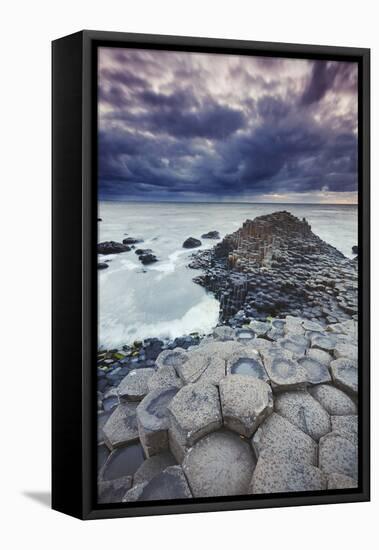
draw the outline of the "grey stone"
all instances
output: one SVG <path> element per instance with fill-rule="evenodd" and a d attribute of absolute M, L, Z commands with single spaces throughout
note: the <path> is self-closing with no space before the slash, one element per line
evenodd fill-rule
<path fill-rule="evenodd" d="M 320 469 L 309 464 L 288 462 L 274 455 L 273 457 L 265 456 L 259 457 L 252 479 L 248 494 L 265 494 L 286 492 L 309 491 L 318 491 L 326 489 L 326 477 Z"/>
<path fill-rule="evenodd" d="M 261 336 L 265 336 L 271 328 L 271 324 L 267 322 L 263 322 L 255 320 L 254 320 L 250 322 L 249 326 L 254 332 L 258 337 Z"/>
<path fill-rule="evenodd" d="M 291 352 L 294 358 L 298 358 L 303 357 L 308 346 L 308 341 L 304 336 L 300 335 L 291 335 L 293 336 L 282 338 L 277 340 L 277 344 L 287 351 Z"/>
<path fill-rule="evenodd" d="M 322 436 L 331 431 L 331 422 L 328 414 L 318 401 L 313 398 L 308 392 L 302 391 L 283 392 L 277 396 L 275 400 L 275 411 L 277 412 L 315 440 L 318 441 Z"/>
<path fill-rule="evenodd" d="M 218 390 L 214 385 L 207 383 L 193 384 L 182 387 L 170 403 L 168 407 L 170 412 L 169 423 L 169 440 L 171 450 L 178 462 L 182 462 L 186 449 L 194 444 L 196 440 L 211 432 L 220 428 L 222 424 L 222 418 Z"/>
<path fill-rule="evenodd" d="M 99 482 L 108 481 L 112 481 L 121 478 L 128 477 L 132 477 L 143 462 L 145 457 L 144 456 L 142 446 L 138 443 L 132 443 L 126 446 L 118 448 L 112 451 L 101 470 L 100 470 L 98 478 Z M 125 493 L 127 489 L 123 492 Z"/>
<path fill-rule="evenodd" d="M 319 385 L 309 389 L 309 390 L 313 397 L 319 401 L 320 403 L 330 415 L 354 415 L 357 411 L 356 405 L 352 399 L 339 389 L 329 385 Z"/>
<path fill-rule="evenodd" d="M 230 327 L 226 326 L 219 326 L 214 329 L 213 334 L 213 338 L 218 341 L 224 341 L 233 340 L 235 335 L 234 329 Z"/>
<path fill-rule="evenodd" d="M 139 368 L 131 371 L 120 383 L 118 387 L 118 391 L 120 398 L 125 399 L 131 401 L 139 401 L 143 399 L 148 392 L 148 380 L 155 372 L 153 368 Z"/>
<path fill-rule="evenodd" d="M 336 473 L 332 473 L 328 475 L 328 490 L 337 489 L 342 489 L 357 488 L 357 481 L 351 477 L 341 474 Z"/>
<path fill-rule="evenodd" d="M 307 380 L 310 384 L 314 385 L 331 382 L 331 377 L 328 368 L 324 365 L 320 363 L 316 360 L 309 357 L 310 356 L 306 356 L 298 360 L 299 364 L 304 368 L 306 372 Z"/>
<path fill-rule="evenodd" d="M 160 473 L 168 467 L 176 464 L 175 459 L 171 453 L 167 451 L 160 453 L 146 459 L 136 471 L 133 477 L 133 485 L 142 484 L 148 482 L 155 476 Z"/>
<path fill-rule="evenodd" d="M 149 391 L 160 389 L 167 389 L 171 387 L 181 388 L 183 384 L 179 377 L 177 375 L 175 368 L 172 366 L 162 366 L 149 378 L 147 383 Z"/>
<path fill-rule="evenodd" d="M 271 381 L 273 389 L 281 390 L 300 389 L 304 389 L 306 386 L 308 381 L 306 372 L 304 368 L 294 360 L 291 357 L 291 352 L 275 348 L 272 350 L 262 351 L 262 354 L 266 371 Z"/>
<path fill-rule="evenodd" d="M 332 336 L 327 336 L 323 334 L 314 334 L 311 338 L 311 347 L 323 350 L 327 352 L 331 352 L 334 350 L 336 343 L 336 338 Z"/>
<path fill-rule="evenodd" d="M 252 443 L 257 457 L 264 455 L 269 457 L 274 456 L 286 461 L 298 464 L 307 464 L 316 465 L 317 450 L 317 446 L 313 439 L 286 419 L 278 414 L 274 412 L 262 423 L 252 438 Z"/>
<path fill-rule="evenodd" d="M 99 481 L 97 485 L 97 491 L 98 495 L 97 499 L 99 504 L 104 504 L 117 503 L 122 502 L 123 497 L 128 489 L 130 489 L 132 482 L 132 476 L 124 476 L 124 477 L 115 479 L 107 481 Z"/>
<path fill-rule="evenodd" d="M 347 415 L 345 416 L 332 416 L 331 418 L 332 430 L 339 433 L 348 439 L 354 444 L 358 444 L 358 415 Z"/>
<path fill-rule="evenodd" d="M 255 431 L 261 423 L 273 411 L 273 398 L 270 386 L 264 382 L 251 376 L 235 374 L 237 375 L 229 376 L 220 381 L 220 396 L 223 420 L 226 427 L 246 437 L 250 437 Z"/>
<path fill-rule="evenodd" d="M 233 354 L 227 361 L 226 370 L 228 374 L 239 374 L 248 375 L 265 381 L 269 381 L 269 378 L 265 369 L 258 351 L 250 346 L 246 346 L 243 351 Z"/>
<path fill-rule="evenodd" d="M 131 442 L 138 440 L 139 435 L 138 431 L 136 415 L 136 404 L 121 404 L 114 410 L 103 428 L 104 440 L 110 449 L 125 445 Z"/>
<path fill-rule="evenodd" d="M 212 357 L 216 356 L 225 360 L 225 361 L 235 353 L 239 352 L 243 350 L 245 345 L 250 345 L 250 342 L 254 342 L 256 340 L 249 340 L 249 342 L 245 344 L 235 341 L 220 341 L 208 340 L 201 343 L 193 353 L 200 353 L 205 356 Z"/>
<path fill-rule="evenodd" d="M 357 479 L 358 471 L 358 450 L 357 446 L 337 432 L 331 432 L 320 439 L 319 446 L 319 467 L 328 474 L 335 473 L 342 474 Z"/>
<path fill-rule="evenodd" d="M 122 499 L 122 502 L 134 502 L 138 501 L 142 494 L 142 493 L 148 482 L 146 481 L 147 482 L 142 482 L 135 485 L 130 489 L 126 492 Z"/>
<path fill-rule="evenodd" d="M 168 500 L 175 499 L 192 498 L 192 494 L 188 483 L 181 466 L 177 465 L 173 466 L 170 466 L 154 477 L 144 486 L 138 498 L 138 501 Z"/>
<path fill-rule="evenodd" d="M 168 406 L 177 392 L 179 388 L 172 387 L 165 389 L 159 389 L 151 391 L 141 402 L 137 408 L 137 417 L 139 437 L 146 456 L 149 457 L 160 452 L 168 449 L 168 435 L 167 431 L 169 422 L 168 417 Z"/>
<path fill-rule="evenodd" d="M 316 348 L 309 348 L 306 352 L 306 357 L 308 357 L 327 367 L 328 367 L 333 359 L 331 355 L 327 352 L 323 350 Z"/>
<path fill-rule="evenodd" d="M 205 382 L 217 385 L 221 379 L 225 376 L 225 361 L 223 358 L 216 355 L 212 356 L 202 352 L 190 352 L 188 361 L 182 365 L 178 366 L 177 369 L 178 374 L 185 384 L 200 382 L 205 383 Z"/>
<path fill-rule="evenodd" d="M 340 388 L 340 389 L 349 393 L 357 394 L 358 390 L 358 370 L 355 361 L 352 361 L 346 358 L 340 358 L 331 362 L 330 367 L 333 380 L 336 386 Z"/>
<path fill-rule="evenodd" d="M 305 330 L 305 331 L 320 332 L 324 332 L 325 328 L 319 323 L 314 321 L 308 320 L 304 320 L 302 323 L 302 325 Z"/>
<path fill-rule="evenodd" d="M 285 334 L 288 335 L 304 335 L 305 330 L 304 329 L 303 324 L 302 326 L 303 320 L 299 317 L 295 317 L 288 315 L 290 316 L 286 316 L 285 325 L 284 323 L 283 329 Z"/>
<path fill-rule="evenodd" d="M 160 353 L 156 360 L 156 365 L 157 363 L 158 368 L 168 366 L 174 367 L 176 370 L 176 367 L 181 365 L 188 360 L 188 356 L 186 352 L 181 348 L 176 348 L 173 350 L 165 350 Z"/>
<path fill-rule="evenodd" d="M 222 430 L 208 435 L 201 439 L 187 452 L 183 464 L 183 469 L 190 485 L 194 497 L 204 497 L 238 495 L 246 495 L 255 465 L 255 460 L 250 446 L 247 441 L 236 434 Z"/>
<path fill-rule="evenodd" d="M 357 361 L 358 359 L 358 348 L 357 346 L 352 344 L 344 343 L 340 342 L 336 344 L 334 351 L 334 355 L 336 359 L 344 357 L 353 360 Z"/>
<path fill-rule="evenodd" d="M 104 437 L 103 428 L 104 426 L 111 414 L 111 411 L 100 411 L 102 412 L 98 412 L 97 419 L 97 438 L 98 444 L 100 444 L 104 442 Z"/>

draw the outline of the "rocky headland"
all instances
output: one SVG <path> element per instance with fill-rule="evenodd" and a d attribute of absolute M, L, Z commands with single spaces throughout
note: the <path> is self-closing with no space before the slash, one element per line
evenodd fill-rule
<path fill-rule="evenodd" d="M 217 296 L 221 306 L 220 322 L 211 335 L 192 334 L 171 342 L 154 338 L 115 350 L 98 350 L 98 500 L 104 503 L 235 495 L 308 491 L 354 488 L 358 482 L 358 421 L 357 264 L 317 237 L 305 220 L 299 220 L 285 211 L 245 222 L 240 230 L 227 236 L 212 249 L 195 253 L 190 266 L 202 270 L 195 280 Z"/>

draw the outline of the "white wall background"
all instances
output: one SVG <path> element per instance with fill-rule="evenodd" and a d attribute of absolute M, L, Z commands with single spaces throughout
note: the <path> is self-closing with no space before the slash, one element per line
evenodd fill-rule
<path fill-rule="evenodd" d="M 0 128 L 2 160 L 0 165 L 1 281 L 0 317 L 2 341 L 0 355 L 0 402 L 3 409 L 0 418 L 0 439 L 2 443 L 0 478 L 0 532 L 4 548 L 68 549 L 73 548 L 182 548 L 284 548 L 299 549 L 342 548 L 346 550 L 372 546 L 377 538 L 378 504 L 377 496 L 378 460 L 376 431 L 378 406 L 375 366 L 373 361 L 373 499 L 372 503 L 115 520 L 84 523 L 52 511 L 44 504 L 50 483 L 50 100 L 50 40 L 84 28 L 91 29 L 200 36 L 368 47 L 372 47 L 372 112 L 373 284 L 377 276 L 376 235 L 378 228 L 377 182 L 378 116 L 375 101 L 379 92 L 379 38 L 375 3 L 371 0 L 320 0 L 309 2 L 302 0 L 228 0 L 132 0 L 65 0 L 61 1 L 31 0 L 2 2 L 1 13 L 1 41 Z M 375 347 L 378 288 L 373 288 L 373 352 Z"/>

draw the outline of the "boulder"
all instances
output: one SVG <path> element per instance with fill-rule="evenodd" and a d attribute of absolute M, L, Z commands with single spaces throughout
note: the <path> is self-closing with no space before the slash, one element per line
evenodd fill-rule
<path fill-rule="evenodd" d="M 135 485 L 149 482 L 155 476 L 160 473 L 168 467 L 177 464 L 173 456 L 169 451 L 165 451 L 148 458 L 144 461 L 134 474 L 133 479 L 133 484 Z"/>
<path fill-rule="evenodd" d="M 183 248 L 188 248 L 186 249 L 199 247 L 202 245 L 201 241 L 195 238 L 191 237 L 188 237 L 183 243 Z"/>
<path fill-rule="evenodd" d="M 128 237 L 122 240 L 123 244 L 128 245 L 133 245 L 138 243 L 142 243 L 143 241 L 143 239 L 138 239 L 130 237 Z"/>
<path fill-rule="evenodd" d="M 316 491 L 325 490 L 327 486 L 326 476 L 320 469 L 309 464 L 284 461 L 281 457 L 273 456 L 260 456 L 255 469 L 249 489 L 249 494 L 266 494 L 286 492 L 311 491 Z"/>
<path fill-rule="evenodd" d="M 342 391 L 330 385 L 326 385 L 322 384 L 322 385 L 315 386 L 309 390 L 312 395 L 324 408 L 330 415 L 355 415 L 357 412 L 357 407 L 353 400 Z"/>
<path fill-rule="evenodd" d="M 279 459 L 296 464 L 307 464 L 316 465 L 317 455 L 317 446 L 313 439 L 286 419 L 278 414 L 274 412 L 263 422 L 255 433 L 252 438 L 252 444 L 257 457 L 264 455 L 269 457 L 275 456 Z"/>
<path fill-rule="evenodd" d="M 146 457 L 152 456 L 168 449 L 168 412 L 167 407 L 177 392 L 179 388 L 172 387 L 167 389 L 157 389 L 150 392 L 141 402 L 137 408 L 137 418 L 139 437 L 145 453 Z"/>
<path fill-rule="evenodd" d="M 342 390 L 355 395 L 358 393 L 358 370 L 356 364 L 356 362 L 346 358 L 342 358 L 342 357 L 331 362 L 330 367 L 331 372 L 333 379 L 335 385 Z"/>
<path fill-rule="evenodd" d="M 236 375 L 226 377 L 220 381 L 220 396 L 223 420 L 226 427 L 246 437 L 251 437 L 258 427 L 263 421 L 273 410 L 273 398 L 270 386 L 261 380 L 250 376 L 235 374 Z"/>
<path fill-rule="evenodd" d="M 153 368 L 143 368 L 130 371 L 128 375 L 121 381 L 118 387 L 118 393 L 121 399 L 124 399 L 130 401 L 139 401 L 143 399 L 148 392 L 148 380 L 155 372 Z"/>
<path fill-rule="evenodd" d="M 358 447 L 350 441 L 337 432 L 331 432 L 320 439 L 319 446 L 319 466 L 325 473 L 329 474 L 336 473 L 345 475 L 351 477 L 356 480 L 358 475 Z"/>
<path fill-rule="evenodd" d="M 332 416 L 331 419 L 332 431 L 340 433 L 344 437 L 350 440 L 354 444 L 358 444 L 358 415 L 346 415 L 344 416 Z"/>
<path fill-rule="evenodd" d="M 359 246 L 355 245 L 353 246 L 352 247 L 352 254 L 357 255 L 358 255 L 358 247 Z"/>
<path fill-rule="evenodd" d="M 197 440 L 212 431 L 219 429 L 222 425 L 222 420 L 218 389 L 213 385 L 209 383 L 202 383 L 200 384 L 191 384 L 181 388 L 170 403 L 168 407 L 170 413 L 169 430 L 169 438 L 170 448 L 176 459 L 181 463 L 187 449 L 193 445 Z"/>
<path fill-rule="evenodd" d="M 327 366 L 308 356 L 306 356 L 298 360 L 298 363 L 305 369 L 307 380 L 309 384 L 314 385 L 331 382 L 331 377 Z"/>
<path fill-rule="evenodd" d="M 111 449 L 122 446 L 139 439 L 136 415 L 136 404 L 122 404 L 118 405 L 109 418 L 103 428 L 104 439 L 108 447 Z"/>
<path fill-rule="evenodd" d="M 183 462 L 183 469 L 194 497 L 209 497 L 239 495 L 243 495 L 247 493 L 249 485 L 255 465 L 255 459 L 250 446 L 246 440 L 233 433 L 222 430 L 207 435 L 195 444 L 186 455 Z"/>
<path fill-rule="evenodd" d="M 162 366 L 149 378 L 147 383 L 149 391 L 166 389 L 174 387 L 181 388 L 183 384 L 181 380 L 177 375 L 174 366 Z"/>
<path fill-rule="evenodd" d="M 109 254 L 115 254 L 130 251 L 130 247 L 125 244 L 113 241 L 108 241 L 100 243 L 97 246 L 97 250 L 98 254 L 108 255 Z"/>
<path fill-rule="evenodd" d="M 327 485 L 328 490 L 337 489 L 350 489 L 357 488 L 358 485 L 356 480 L 348 476 L 341 474 L 336 473 L 332 473 L 328 475 L 328 487 Z"/>
<path fill-rule="evenodd" d="M 97 264 L 97 268 L 100 270 L 105 269 L 109 267 L 109 264 L 104 262 L 100 262 Z"/>
<path fill-rule="evenodd" d="M 316 399 L 314 399 L 307 391 L 292 391 L 278 394 L 275 400 L 275 411 L 306 433 L 317 442 L 322 436 L 331 431 L 331 423 L 329 415 Z"/>
<path fill-rule="evenodd" d="M 206 239 L 214 239 L 216 240 L 220 239 L 220 235 L 218 231 L 212 230 L 214 231 L 208 231 L 210 232 L 201 235 L 201 238 Z"/>
<path fill-rule="evenodd" d="M 145 253 L 140 255 L 139 254 L 139 259 L 142 264 L 144 265 L 148 265 L 154 263 L 158 261 L 157 257 L 153 254 L 149 253 Z"/>

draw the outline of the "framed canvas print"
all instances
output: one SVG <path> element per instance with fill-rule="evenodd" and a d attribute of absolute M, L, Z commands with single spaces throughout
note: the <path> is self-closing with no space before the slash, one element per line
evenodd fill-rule
<path fill-rule="evenodd" d="M 53 41 L 53 508 L 84 519 L 361 501 L 369 500 L 369 50 L 364 49 L 84 31 Z"/>

